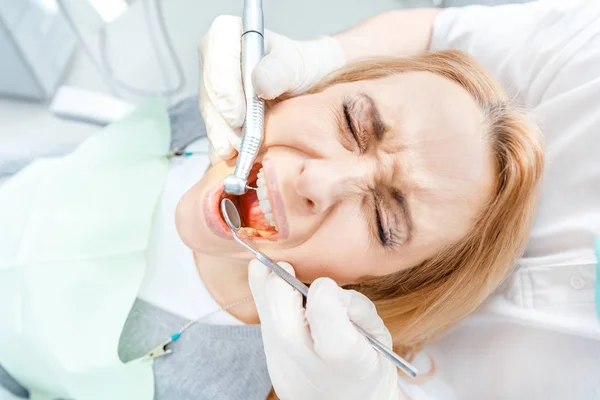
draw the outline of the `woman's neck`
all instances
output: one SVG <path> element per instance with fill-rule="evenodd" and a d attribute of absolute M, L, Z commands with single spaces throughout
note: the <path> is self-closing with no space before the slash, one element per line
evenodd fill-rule
<path fill-rule="evenodd" d="M 251 293 L 248 281 L 248 261 L 227 259 L 209 256 L 205 254 L 195 252 L 194 255 L 197 269 L 204 284 L 209 292 L 221 308 L 244 299 L 250 297 L 250 301 L 238 306 L 233 307 L 226 311 L 241 321 L 248 324 L 254 324 L 259 323 L 258 315 Z"/>

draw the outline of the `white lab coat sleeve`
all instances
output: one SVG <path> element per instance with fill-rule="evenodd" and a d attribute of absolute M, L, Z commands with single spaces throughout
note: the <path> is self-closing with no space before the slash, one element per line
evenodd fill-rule
<path fill-rule="evenodd" d="M 434 24 L 430 46 L 430 50 L 458 49 L 471 54 L 500 81 L 517 104 L 529 108 L 537 107 L 555 72 L 561 67 L 556 63 L 563 62 L 573 46 L 573 39 L 586 25 L 586 8 L 592 8 L 597 1 L 577 0 L 544 0 L 523 4 L 516 4 L 497 6 L 471 6 L 459 8 L 449 8 L 440 13 Z"/>

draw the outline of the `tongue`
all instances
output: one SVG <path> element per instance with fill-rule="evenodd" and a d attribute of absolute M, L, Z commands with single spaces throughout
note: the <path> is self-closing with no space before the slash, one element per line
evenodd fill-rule
<path fill-rule="evenodd" d="M 276 231 L 270 224 L 269 221 L 265 218 L 264 214 L 260 208 L 256 191 L 250 189 L 247 193 L 239 197 L 239 208 L 241 215 L 246 227 L 250 227 L 258 230 L 267 231 Z"/>

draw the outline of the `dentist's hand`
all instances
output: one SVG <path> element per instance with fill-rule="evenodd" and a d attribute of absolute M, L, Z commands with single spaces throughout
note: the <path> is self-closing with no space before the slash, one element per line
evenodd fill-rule
<path fill-rule="evenodd" d="M 219 16 L 213 22 L 208 32 L 201 40 L 199 47 L 200 72 L 199 107 L 205 122 L 211 146 L 211 159 L 213 163 L 217 158 L 228 159 L 233 157 L 239 149 L 242 125 L 245 118 L 245 101 L 241 78 L 241 65 L 240 61 L 242 25 L 241 18 L 232 16 Z M 282 95 L 294 96 L 305 92 L 327 74 L 343 65 L 345 61 L 342 49 L 336 40 L 330 37 L 324 37 L 310 41 L 295 41 L 265 29 L 265 56 L 253 72 L 253 84 L 256 94 L 264 99 L 273 99 Z"/>
<path fill-rule="evenodd" d="M 276 393 L 281 400 L 305 399 L 384 400 L 408 399 L 399 389 L 397 372 L 395 366 L 373 349 L 367 341 L 352 324 L 351 319 L 383 343 L 391 347 L 391 336 L 376 311 L 374 304 L 363 295 L 355 291 L 341 289 L 332 279 L 320 278 L 311 284 L 305 310 L 302 305 L 302 295 L 257 260 L 253 260 L 249 267 L 249 281 L 259 314 L 268 369 Z M 293 275 L 294 269 L 288 263 L 278 263 Z"/>

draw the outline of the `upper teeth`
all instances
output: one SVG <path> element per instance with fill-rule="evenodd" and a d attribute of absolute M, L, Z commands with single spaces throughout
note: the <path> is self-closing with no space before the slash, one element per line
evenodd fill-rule
<path fill-rule="evenodd" d="M 259 204 L 260 208 L 264 214 L 266 219 L 269 221 L 270 225 L 276 228 L 276 224 L 273 213 L 273 209 L 271 204 L 268 198 L 268 194 L 265 176 L 262 168 L 258 171 L 257 188 L 257 195 L 259 200 Z"/>

